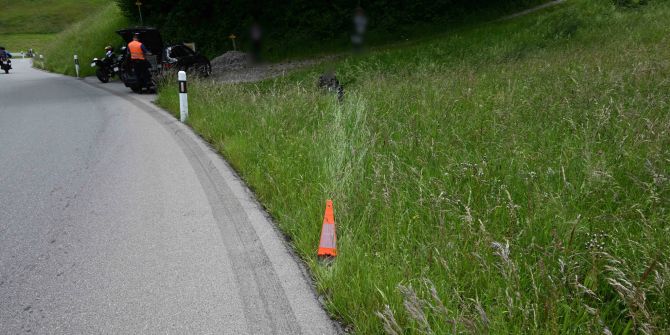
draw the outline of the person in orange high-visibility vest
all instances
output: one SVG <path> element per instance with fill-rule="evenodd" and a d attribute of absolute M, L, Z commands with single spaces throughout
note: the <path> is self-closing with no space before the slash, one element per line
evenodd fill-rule
<path fill-rule="evenodd" d="M 137 78 L 143 87 L 149 86 L 148 83 L 150 76 L 149 69 L 150 65 L 146 59 L 146 56 L 150 54 L 147 48 L 140 42 L 139 38 L 139 34 L 135 34 L 132 41 L 128 44 L 128 50 L 130 53 L 130 58 Z"/>

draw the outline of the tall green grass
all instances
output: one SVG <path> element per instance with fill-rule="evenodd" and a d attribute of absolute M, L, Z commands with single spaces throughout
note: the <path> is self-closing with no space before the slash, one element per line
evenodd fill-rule
<path fill-rule="evenodd" d="M 95 69 L 89 66 L 90 60 L 95 57 L 104 57 L 104 46 L 113 45 L 117 50 L 123 43 L 122 39 L 114 32 L 128 25 L 127 19 L 123 16 L 115 3 L 112 3 L 83 20 L 75 23 L 65 30 L 57 35 L 53 42 L 47 45 L 42 52 L 45 58 L 45 70 L 71 75 L 75 75 L 73 56 L 77 54 L 80 60 L 81 77 L 94 74 Z M 40 66 L 40 62 L 35 62 L 35 66 Z"/>
<path fill-rule="evenodd" d="M 635 9 L 618 9 L 606 2 L 575 0 L 559 7 L 514 20 L 460 30 L 426 41 L 388 48 L 360 57 L 350 57 L 332 64 L 347 92 L 343 103 L 315 86 L 325 65 L 259 84 L 222 85 L 207 80 L 191 83 L 189 124 L 222 152 L 254 190 L 311 269 L 331 314 L 362 334 L 465 334 L 665 334 L 670 332 L 670 70 L 670 2 L 653 2 Z M 330 265 L 321 265 L 315 257 L 326 198 L 333 198 L 338 232 L 338 259 Z M 178 103 L 174 83 L 161 89 L 158 102 L 177 113 Z"/>

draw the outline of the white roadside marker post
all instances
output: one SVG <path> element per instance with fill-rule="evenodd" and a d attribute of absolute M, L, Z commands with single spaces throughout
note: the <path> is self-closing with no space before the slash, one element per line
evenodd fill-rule
<path fill-rule="evenodd" d="M 78 55 L 75 54 L 74 56 L 74 60 L 76 75 L 77 78 L 79 78 L 80 68 L 79 62 Z"/>
<path fill-rule="evenodd" d="M 44 62 L 44 58 L 42 54 L 39 55 L 39 57 L 41 62 L 41 66 L 43 70 L 45 67 Z"/>
<path fill-rule="evenodd" d="M 187 79 L 185 71 L 179 71 L 178 74 L 179 93 L 180 111 L 180 121 L 183 123 L 187 121 L 188 115 L 188 109 L 187 86 Z"/>

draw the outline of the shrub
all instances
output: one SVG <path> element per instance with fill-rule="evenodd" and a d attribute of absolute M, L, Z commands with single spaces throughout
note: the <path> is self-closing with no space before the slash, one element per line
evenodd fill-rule
<path fill-rule="evenodd" d="M 648 0 L 613 0 L 613 2 L 617 7 L 624 8 L 634 8 L 639 7 L 646 4 Z"/>

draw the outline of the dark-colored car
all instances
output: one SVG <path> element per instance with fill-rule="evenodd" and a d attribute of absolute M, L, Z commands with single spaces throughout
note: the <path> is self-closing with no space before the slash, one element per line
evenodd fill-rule
<path fill-rule="evenodd" d="M 127 49 L 123 47 L 123 51 L 119 76 L 126 86 L 131 88 L 135 92 L 141 92 L 143 88 L 151 89 L 154 82 L 154 78 L 164 69 L 175 69 L 193 72 L 198 75 L 207 76 L 211 73 L 211 65 L 209 60 L 204 56 L 194 51 L 183 44 L 177 44 L 165 47 L 161 34 L 156 28 L 146 27 L 137 27 L 118 30 L 117 34 L 122 37 L 126 46 L 130 42 L 135 34 L 139 34 L 139 39 L 149 51 L 152 54 L 147 57 L 147 61 L 151 64 L 150 71 L 152 77 L 152 81 L 151 85 L 142 85 L 135 74 Z"/>
<path fill-rule="evenodd" d="M 164 68 L 172 68 L 189 72 L 205 77 L 209 76 L 211 73 L 211 65 L 209 59 L 203 55 L 196 52 L 184 44 L 175 44 L 165 48 L 164 57 L 163 56 L 164 62 L 163 61 Z"/>

